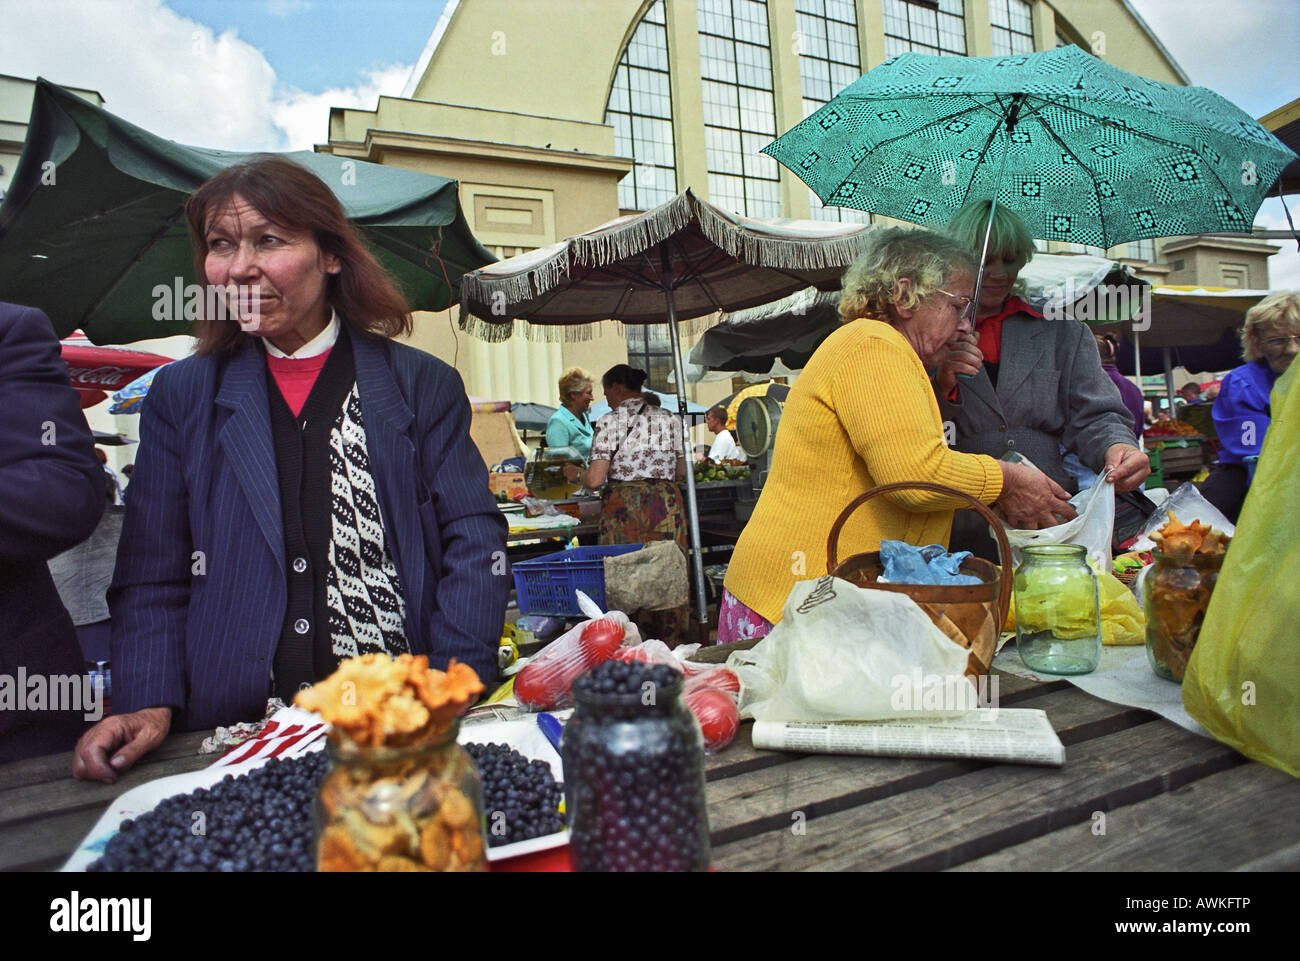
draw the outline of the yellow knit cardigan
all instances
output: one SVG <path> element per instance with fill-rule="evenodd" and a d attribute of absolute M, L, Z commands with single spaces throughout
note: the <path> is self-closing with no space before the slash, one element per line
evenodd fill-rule
<path fill-rule="evenodd" d="M 771 622 L 777 623 L 794 582 L 825 575 L 827 536 L 840 511 L 857 495 L 877 485 L 900 481 L 930 480 L 967 493 L 984 503 L 993 503 L 1001 492 L 1002 474 L 995 458 L 952 451 L 945 445 L 937 401 L 921 360 L 901 334 L 886 323 L 863 318 L 841 326 L 819 347 L 792 388 L 783 411 L 770 472 L 752 516 L 741 534 L 724 582 L 733 596 Z M 916 545 L 948 542 L 956 499 L 922 491 L 902 491 L 879 496 L 858 508 L 840 532 L 838 558 L 878 549 L 882 539 L 900 540 Z"/>

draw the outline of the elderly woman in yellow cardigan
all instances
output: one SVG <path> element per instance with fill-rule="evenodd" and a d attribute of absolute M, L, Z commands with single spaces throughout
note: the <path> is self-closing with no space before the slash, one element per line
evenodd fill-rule
<path fill-rule="evenodd" d="M 778 619 L 794 582 L 826 574 L 826 541 L 834 520 L 854 496 L 875 486 L 900 481 L 933 481 L 965 492 L 983 503 L 995 503 L 1009 522 L 1018 527 L 1045 526 L 1074 515 L 1064 489 L 1034 468 L 948 449 L 927 368 L 935 367 L 959 335 L 970 331 L 975 264 L 968 250 L 948 237 L 925 230 L 887 228 L 873 231 L 866 248 L 845 275 L 839 311 L 844 322 L 817 350 L 789 393 L 775 447 L 772 468 L 759 501 L 738 542 L 726 576 L 718 630 L 719 643 L 762 637 Z M 930 492 L 904 490 L 874 498 L 853 514 L 840 535 L 841 556 L 876 550 L 885 538 L 917 544 L 947 543 L 957 500 Z"/>

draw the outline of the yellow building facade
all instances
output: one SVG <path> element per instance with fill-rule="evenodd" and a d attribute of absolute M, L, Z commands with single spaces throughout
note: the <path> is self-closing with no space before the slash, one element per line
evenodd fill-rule
<path fill-rule="evenodd" d="M 542 0 L 449 0 L 401 97 L 382 97 L 374 110 L 334 108 L 330 115 L 329 141 L 316 149 L 457 178 L 469 223 L 482 242 L 503 257 L 558 241 L 631 211 L 647 209 L 688 188 L 719 206 L 749 215 L 864 221 L 864 213 L 823 207 L 796 176 L 757 151 L 886 58 L 904 51 L 980 56 L 1048 49 L 1071 42 L 1124 69 L 1167 83 L 1188 83 L 1184 74 L 1126 0 Z M 455 328 L 454 312 L 418 315 L 413 343 L 456 365 L 473 396 L 557 404 L 556 380 L 565 367 L 583 366 L 598 376 L 613 363 L 630 362 L 650 370 L 652 387 L 667 388 L 667 333 L 663 328 L 627 328 L 617 322 L 593 325 L 586 340 L 537 342 L 519 332 L 505 344 L 483 344 Z M 730 380 L 691 385 L 690 398 L 706 405 L 732 391 Z M 1138 261 L 1155 260 L 1154 246 L 1148 241 L 1109 252 Z"/>

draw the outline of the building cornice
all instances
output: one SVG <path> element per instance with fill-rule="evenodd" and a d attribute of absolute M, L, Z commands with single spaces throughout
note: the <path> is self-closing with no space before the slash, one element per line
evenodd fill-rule
<path fill-rule="evenodd" d="M 471 140 L 371 128 L 364 142 L 331 140 L 328 144 L 316 145 L 316 152 L 351 156 L 381 164 L 383 151 L 394 150 L 496 159 L 501 161 L 608 172 L 620 178 L 632 169 L 634 162 L 629 158 L 590 154 L 577 151 L 564 152 L 497 142 Z"/>
<path fill-rule="evenodd" d="M 1162 256 L 1167 256 L 1171 253 L 1189 250 L 1196 248 L 1205 248 L 1235 252 L 1270 255 L 1282 249 L 1281 246 L 1263 241 L 1244 238 L 1238 239 L 1202 235 L 1169 242 L 1162 245 L 1160 249 Z"/>

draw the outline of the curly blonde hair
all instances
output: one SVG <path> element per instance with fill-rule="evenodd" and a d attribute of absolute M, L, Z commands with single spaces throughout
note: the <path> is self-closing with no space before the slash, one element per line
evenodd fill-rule
<path fill-rule="evenodd" d="M 900 227 L 891 227 L 869 231 L 865 246 L 843 277 L 843 293 L 838 310 L 843 323 L 862 317 L 889 321 L 891 305 L 911 310 L 931 297 L 957 273 L 964 271 L 974 274 L 977 268 L 973 254 L 956 239 L 930 230 Z M 899 282 L 905 278 L 911 281 L 907 292 L 899 296 Z"/>
<path fill-rule="evenodd" d="M 1240 334 L 1242 342 L 1244 359 L 1249 362 L 1265 359 L 1261 343 L 1273 329 L 1279 334 L 1300 334 L 1300 291 L 1289 291 L 1270 295 L 1261 300 L 1247 312 Z"/>
<path fill-rule="evenodd" d="M 571 393 L 581 393 L 586 386 L 594 384 L 594 379 L 591 373 L 580 367 L 574 367 L 565 371 L 558 380 L 559 396 L 562 404 L 567 401 Z"/>

